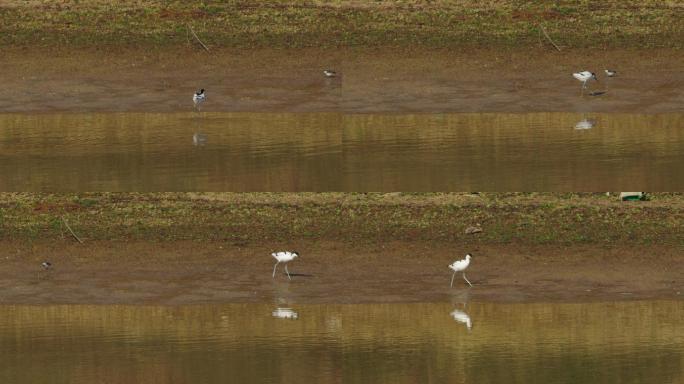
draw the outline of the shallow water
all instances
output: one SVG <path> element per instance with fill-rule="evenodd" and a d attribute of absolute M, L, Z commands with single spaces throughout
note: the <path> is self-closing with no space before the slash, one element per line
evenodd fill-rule
<path fill-rule="evenodd" d="M 0 190 L 9 191 L 373 191 L 511 190 L 560 191 L 635 189 L 640 190 L 682 190 L 684 186 L 684 115 L 590 114 L 560 113 L 504 114 L 428 114 L 346 115 L 331 113 L 102 113 L 98 114 L 0 114 Z"/>
<path fill-rule="evenodd" d="M 269 383 L 384 382 L 388 383 L 445 382 L 472 383 L 672 383 L 684 381 L 684 301 L 635 301 L 623 302 L 571 304 L 518 304 L 472 303 L 313 305 L 290 303 L 209 305 L 172 307 L 136 306 L 0 306 L 0 381 L 8 383 L 79 383 L 258 382 Z"/>

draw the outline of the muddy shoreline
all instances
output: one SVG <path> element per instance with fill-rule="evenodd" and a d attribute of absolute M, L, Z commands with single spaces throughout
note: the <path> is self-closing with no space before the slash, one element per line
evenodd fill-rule
<path fill-rule="evenodd" d="M 559 52 L 536 48 L 514 49 L 428 49 L 423 47 L 410 50 L 404 48 L 274 49 L 226 49 L 207 52 L 182 47 L 178 49 L 56 49 L 51 50 L 10 48 L 4 49 L 0 77 L 4 90 L 0 95 L 0 113 L 76 112 L 169 112 L 193 110 L 191 95 L 198 88 L 207 88 L 207 99 L 202 111 L 215 112 L 243 111 L 288 112 L 384 113 L 515 112 L 564 112 L 679 113 L 684 102 L 684 75 L 681 71 L 684 51 L 667 49 L 600 50 L 576 49 Z M 585 68 L 598 73 L 599 83 L 590 83 L 590 91 L 606 92 L 598 96 L 581 96 L 579 83 L 570 74 Z M 321 72 L 327 68 L 338 70 L 340 77 L 326 79 Z M 618 70 L 618 77 L 608 79 L 602 72 L 606 68 Z"/>
<path fill-rule="evenodd" d="M 290 282 L 282 270 L 272 279 L 273 261 L 269 254 L 271 249 L 286 247 L 284 242 L 270 242 L 258 245 L 238 246 L 225 242 L 112 242 L 102 241 L 77 244 L 69 241 L 32 243 L 3 241 L 0 254 L 3 261 L 0 271 L 0 304 L 145 304 L 180 305 L 208 303 L 268 302 L 282 300 L 292 303 L 371 303 L 467 301 L 527 302 L 555 301 L 572 302 L 652 299 L 680 299 L 684 293 L 684 271 L 680 267 L 684 259 L 681 249 L 673 247 L 638 247 L 494 245 L 459 245 L 429 242 L 390 241 L 383 243 L 361 245 L 343 241 L 297 241 L 296 246 L 301 255 L 289 268 L 294 275 Z M 453 288 L 449 287 L 451 274 L 446 265 L 466 252 L 475 254 L 468 276 L 475 287 L 469 288 L 458 275 Z M 49 259 L 53 264 L 53 270 L 43 271 L 39 263 Z M 658 263 L 643 263 L 644 255 L 658 256 Z"/>

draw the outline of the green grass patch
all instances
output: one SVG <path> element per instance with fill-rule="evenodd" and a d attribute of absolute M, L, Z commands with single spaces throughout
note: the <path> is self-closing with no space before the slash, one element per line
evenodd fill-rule
<path fill-rule="evenodd" d="M 0 236 L 5 240 L 61 239 L 67 231 L 60 222 L 63 217 L 78 235 L 85 240 L 107 240 L 124 241 L 129 239 L 154 241 L 177 240 L 256 242 L 271 240 L 320 239 L 379 242 L 401 240 L 482 243 L 567 244 L 665 244 L 684 246 L 684 233 L 681 229 L 684 216 L 684 194 L 651 194 L 652 201 L 621 202 L 614 196 L 607 197 L 603 194 L 584 194 L 492 193 L 473 195 L 457 193 L 398 194 L 312 193 L 149 193 L 42 194 L 32 193 L 0 193 Z M 465 233 L 465 228 L 480 224 L 484 232 L 471 235 Z"/>
<path fill-rule="evenodd" d="M 187 26 L 191 25 L 205 43 L 213 47 L 303 47 L 408 46 L 447 47 L 492 45 L 516 47 L 548 44 L 539 34 L 541 24 L 557 43 L 568 48 L 596 47 L 681 48 L 684 43 L 684 24 L 681 5 L 674 2 L 650 1 L 609 1 L 595 2 L 573 1 L 537 2 L 498 1 L 358 1 L 344 0 L 322 1 L 113 1 L 92 0 L 72 1 L 31 1 L 9 0 L 0 5 L 0 43 L 8 45 L 63 46 L 139 45 L 168 46 L 192 43 Z"/>

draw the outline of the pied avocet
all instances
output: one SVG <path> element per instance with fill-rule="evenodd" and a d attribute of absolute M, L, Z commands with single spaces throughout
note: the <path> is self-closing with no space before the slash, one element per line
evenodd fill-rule
<path fill-rule="evenodd" d="M 289 279 L 291 279 L 289 272 L 287 268 L 287 263 L 295 259 L 299 255 L 297 251 L 289 252 L 291 251 L 284 251 L 280 252 L 275 252 L 271 254 L 277 261 L 274 266 L 273 275 L 274 279 L 278 263 L 285 263 L 285 269 Z"/>
<path fill-rule="evenodd" d="M 200 109 L 200 104 L 205 101 L 206 97 L 204 88 L 198 91 L 193 95 L 193 101 L 195 108 Z"/>
<path fill-rule="evenodd" d="M 464 271 L 466 270 L 470 263 L 472 256 L 469 252 L 465 257 L 465 259 L 455 261 L 448 267 L 454 271 L 452 276 L 451 283 L 451 287 L 453 287 L 453 283 L 456 272 L 463 272 L 463 277 L 468 284 L 472 287 L 472 285 L 467 278 Z"/>
<path fill-rule="evenodd" d="M 591 80 L 589 79 L 595 79 L 593 80 L 598 81 L 595 74 L 589 71 L 580 71 L 582 72 L 573 73 L 573 75 L 572 76 L 583 83 L 582 88 L 582 92 L 586 87 L 587 81 Z"/>

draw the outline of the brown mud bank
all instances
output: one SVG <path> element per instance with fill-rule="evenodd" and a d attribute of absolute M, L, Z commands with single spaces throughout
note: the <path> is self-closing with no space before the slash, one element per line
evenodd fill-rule
<path fill-rule="evenodd" d="M 665 113 L 680 112 L 684 101 L 684 74 L 681 70 L 684 52 L 672 49 L 612 50 L 575 49 L 558 52 L 540 48 L 510 49 L 474 49 L 382 48 L 296 49 L 226 49 L 207 52 L 179 47 L 172 49 L 61 49 L 11 48 L 3 50 L 1 80 L 4 90 L 0 95 L 0 112 L 30 113 L 51 111 L 102 112 L 152 111 L 159 112 L 188 111 L 193 109 L 191 96 L 199 87 L 208 90 L 203 111 L 337 112 L 344 113 L 487 112 L 602 112 Z M 583 70 L 596 71 L 600 81 L 590 83 L 589 91 L 605 92 L 597 96 L 581 95 L 579 82 L 572 78 L 571 73 Z M 328 80 L 321 72 L 327 68 L 335 69 L 341 75 Z M 618 70 L 617 77 L 607 78 L 602 71 L 607 68 Z"/>
<path fill-rule="evenodd" d="M 684 254 L 678 246 L 616 246 L 578 245 L 565 247 L 554 245 L 461 245 L 443 242 L 424 242 L 393 241 L 360 244 L 349 241 L 322 241 L 272 242 L 256 245 L 241 246 L 226 242 L 197 242 L 190 241 L 144 242 L 97 241 L 84 244 L 41 241 L 30 243 L 5 240 L 0 248 L 0 304 L 186 304 L 247 302 L 312 303 L 368 303 L 444 301 L 465 302 L 470 300 L 511 302 L 562 301 L 574 302 L 616 300 L 681 298 L 684 292 Z M 270 250 L 294 247 L 301 253 L 301 257 L 290 264 L 291 280 L 281 270 L 272 278 L 273 261 Z M 470 289 L 460 276 L 456 277 L 453 289 L 449 286 L 451 274 L 447 264 L 471 251 L 475 255 L 467 274 L 474 286 Z M 43 271 L 40 264 L 45 259 L 54 263 L 51 271 Z"/>

